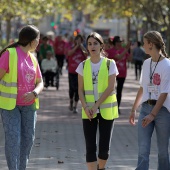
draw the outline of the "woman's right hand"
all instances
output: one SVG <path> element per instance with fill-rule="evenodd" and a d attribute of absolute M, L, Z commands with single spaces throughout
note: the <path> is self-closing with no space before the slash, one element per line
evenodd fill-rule
<path fill-rule="evenodd" d="M 136 125 L 135 121 L 136 111 L 131 111 L 129 118 L 129 123 L 134 126 Z"/>
<path fill-rule="evenodd" d="M 125 47 L 128 51 L 129 50 L 131 46 L 131 42 L 129 41 Z"/>

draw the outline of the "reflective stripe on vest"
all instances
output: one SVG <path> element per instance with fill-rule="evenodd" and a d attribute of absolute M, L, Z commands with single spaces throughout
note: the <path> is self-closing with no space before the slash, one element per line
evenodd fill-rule
<path fill-rule="evenodd" d="M 9 83 L 4 81 L 5 80 L 0 80 L 0 84 L 7 87 L 17 87 L 17 83 L 13 82 Z"/>
<path fill-rule="evenodd" d="M 95 102 L 93 85 L 92 80 L 92 71 L 90 58 L 86 60 L 84 64 L 83 74 L 84 84 L 84 90 L 85 98 L 87 105 L 91 107 L 94 106 Z M 118 118 L 118 109 L 116 96 L 115 91 L 112 91 L 111 93 L 99 107 L 101 116 L 105 119 L 107 120 L 111 120 L 117 118 Z M 101 97 L 101 96 L 108 86 L 109 77 L 107 65 L 107 58 L 104 58 L 101 64 L 98 75 L 98 86 L 97 90 L 98 92 L 98 96 Z M 82 109 L 82 118 L 84 119 L 88 119 L 88 118 L 83 108 Z M 94 114 L 94 117 L 98 116 L 96 115 L 98 114 Z"/>
<path fill-rule="evenodd" d="M 101 104 L 99 108 L 101 109 L 113 107 L 118 105 L 117 102 L 112 102 L 114 103 Z M 91 107 L 96 103 L 94 102 L 87 102 L 86 104 Z"/>
<path fill-rule="evenodd" d="M 86 90 L 84 91 L 85 95 L 93 95 L 93 91 L 91 90 Z M 111 95 L 115 94 L 115 91 L 112 91 L 110 95 L 108 96 L 113 96 Z M 99 97 L 102 97 L 100 96 L 104 93 L 99 93 Z"/>
<path fill-rule="evenodd" d="M 16 99 L 17 95 L 18 94 L 13 94 L 2 92 L 0 92 L 0 96 L 8 98 L 11 98 Z"/>

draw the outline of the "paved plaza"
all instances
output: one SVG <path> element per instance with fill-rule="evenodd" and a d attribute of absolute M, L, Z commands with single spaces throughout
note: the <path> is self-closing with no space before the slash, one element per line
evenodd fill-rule
<path fill-rule="evenodd" d="M 85 145 L 82 127 L 81 114 L 81 108 L 80 101 L 78 106 L 79 112 L 78 114 L 73 114 L 68 108 L 69 103 L 68 92 L 68 79 L 67 72 L 64 68 L 63 74 L 60 78 L 60 86 L 58 91 L 53 87 L 49 87 L 48 89 L 44 89 L 40 96 L 40 104 L 41 108 L 38 111 L 38 121 L 36 127 L 36 136 L 34 145 L 30 157 L 30 159 L 27 170 L 86 170 L 85 155 Z M 120 117 L 115 122 L 112 140 L 110 156 L 107 163 L 106 170 L 134 170 L 137 162 L 137 126 L 133 127 L 128 123 L 128 118 L 132 104 L 135 98 L 136 93 L 139 86 L 138 81 L 135 80 L 134 71 L 131 67 L 128 70 L 128 74 L 123 91 L 122 101 L 120 109 L 121 113 Z M 4 135 L 2 123 L 0 118 L 0 170 L 8 170 L 4 154 Z M 156 139 L 154 133 L 152 141 L 152 145 L 150 157 L 150 170 L 156 170 L 157 162 L 157 156 Z"/>

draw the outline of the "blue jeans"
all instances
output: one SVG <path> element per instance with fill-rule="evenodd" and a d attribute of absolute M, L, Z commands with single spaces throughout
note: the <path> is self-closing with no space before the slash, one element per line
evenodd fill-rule
<path fill-rule="evenodd" d="M 29 106 L 17 106 L 12 110 L 7 110 L 1 109 L 1 113 L 2 119 L 5 135 L 5 152 L 7 163 L 9 170 L 25 170 L 33 144 L 35 131 L 35 127 L 37 115 L 36 112 L 35 104 L 33 104 Z"/>
<path fill-rule="evenodd" d="M 154 106 L 151 106 L 147 104 L 143 103 L 141 109 L 138 121 L 138 145 L 139 149 L 138 158 L 138 164 L 136 170 L 148 170 L 149 168 L 149 156 L 150 154 L 151 138 L 155 127 L 157 139 L 158 155 L 158 166 L 157 170 L 170 170 L 169 156 L 168 151 L 169 142 L 170 132 L 170 113 L 165 107 L 161 107 L 161 108 L 158 113 L 154 120 L 149 125 L 144 128 L 142 126 L 142 119 L 151 112 Z"/>

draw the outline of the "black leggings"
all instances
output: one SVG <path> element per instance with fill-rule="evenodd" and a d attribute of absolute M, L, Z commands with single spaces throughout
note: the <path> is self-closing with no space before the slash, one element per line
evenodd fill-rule
<path fill-rule="evenodd" d="M 135 71 L 136 81 L 140 76 L 143 62 L 138 60 L 135 60 Z"/>
<path fill-rule="evenodd" d="M 99 125 L 99 149 L 98 158 L 102 159 L 103 160 L 107 160 L 109 156 L 110 151 L 110 147 L 112 135 L 112 133 L 114 125 L 114 120 L 107 120 L 103 119 L 100 113 L 98 113 L 96 118 L 95 118 L 90 121 L 87 119 L 83 119 L 83 127 L 85 139 L 86 145 L 86 162 L 93 162 L 97 161 L 96 150 L 97 152 L 96 138 L 97 132 L 97 128 Z"/>
<path fill-rule="evenodd" d="M 117 82 L 117 98 L 118 108 L 120 106 L 122 95 L 123 86 L 125 81 L 125 78 L 121 77 L 118 77 L 116 78 Z"/>
<path fill-rule="evenodd" d="M 74 97 L 74 101 L 77 102 L 78 102 L 79 98 L 78 91 L 78 74 L 69 73 L 69 96 L 72 101 Z"/>
<path fill-rule="evenodd" d="M 65 56 L 63 55 L 57 55 L 56 53 L 56 57 L 59 69 L 62 70 L 64 63 Z"/>

